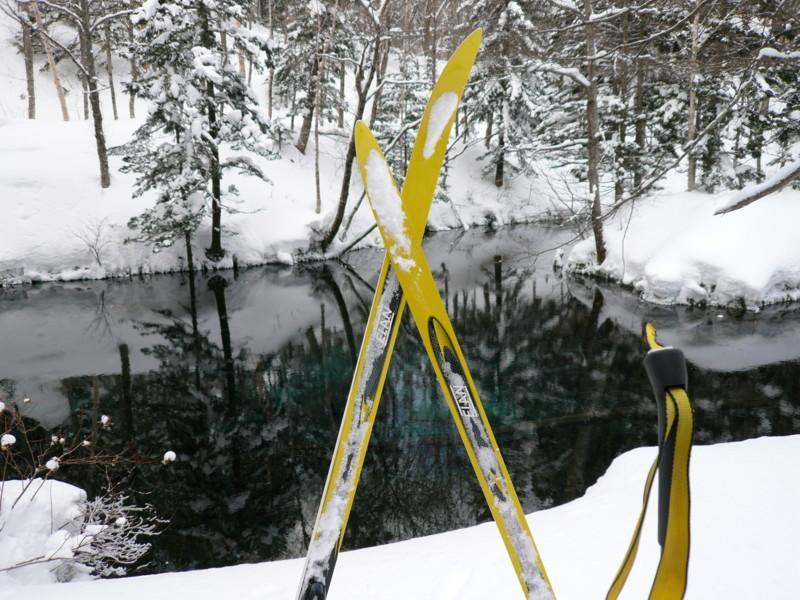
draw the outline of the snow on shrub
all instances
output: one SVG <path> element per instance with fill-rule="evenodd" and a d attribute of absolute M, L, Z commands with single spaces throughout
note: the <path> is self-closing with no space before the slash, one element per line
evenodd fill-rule
<path fill-rule="evenodd" d="M 69 484 L 50 479 L 0 481 L 0 586 L 24 583 L 28 584 L 67 581 L 123 575 L 127 567 L 138 562 L 150 548 L 147 538 L 157 534 L 161 521 L 155 518 L 150 506 L 134 506 L 128 496 L 120 494 L 103 495 L 89 501 L 84 490 Z"/>

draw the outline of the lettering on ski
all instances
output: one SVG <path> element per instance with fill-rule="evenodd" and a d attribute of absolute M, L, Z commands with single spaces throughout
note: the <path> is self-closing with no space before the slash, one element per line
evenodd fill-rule
<path fill-rule="evenodd" d="M 402 291 L 386 256 L 381 270 L 340 429 L 310 543 L 297 600 L 324 600 L 327 595 L 339 550 L 341 545 L 379 403 L 392 351 L 405 306 Z M 411 154 L 403 196 L 412 199 L 410 233 L 413 239 L 421 239 L 444 157 L 449 133 L 452 127 L 455 109 L 461 98 L 481 42 L 482 34 L 479 29 L 467 37 L 454 52 L 438 79 L 424 113 L 417 138 Z M 436 103 L 444 97 L 455 105 L 449 118 L 442 110 L 443 102 Z"/>
<path fill-rule="evenodd" d="M 360 121 L 356 128 L 356 144 L 359 167 L 366 185 L 367 195 L 404 296 L 433 366 L 464 445 L 526 597 L 531 598 L 555 598 L 506 467 L 500 453 L 437 287 L 419 240 L 408 235 L 410 225 L 406 209 L 408 200 L 397 193 L 391 173 L 375 138 L 364 123 Z M 466 386 L 476 417 L 468 417 L 463 414 L 454 390 Z"/>
<path fill-rule="evenodd" d="M 461 415 L 468 418 L 473 418 L 477 416 L 470 398 L 468 388 L 463 385 L 453 387 L 451 384 L 450 389 L 455 401 Z"/>
<path fill-rule="evenodd" d="M 383 307 L 381 315 L 380 315 L 376 330 L 376 336 L 380 345 L 381 343 L 384 348 L 388 342 L 391 332 L 392 324 L 395 314 L 389 307 Z"/>

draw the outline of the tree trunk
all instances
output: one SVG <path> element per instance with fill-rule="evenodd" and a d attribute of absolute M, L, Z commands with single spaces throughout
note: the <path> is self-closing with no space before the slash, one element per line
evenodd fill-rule
<path fill-rule="evenodd" d="M 341 61 L 340 67 L 339 88 L 339 103 L 337 119 L 337 124 L 340 129 L 344 128 L 344 118 L 345 96 L 345 85 L 346 69 L 344 61 Z"/>
<path fill-rule="evenodd" d="M 138 80 L 139 75 L 137 61 L 136 63 L 135 53 L 131 52 L 130 59 L 130 65 L 131 81 L 135 84 Z M 129 95 L 129 116 L 131 119 L 135 118 L 135 92 L 131 91 Z M 134 41 L 133 25 L 130 18 L 125 18 L 129 43 L 132 45 Z"/>
<path fill-rule="evenodd" d="M 118 346 L 121 366 L 120 389 L 120 393 L 119 397 L 120 401 L 121 426 L 124 440 L 129 444 L 134 440 L 134 422 L 132 402 L 132 390 L 129 348 L 127 344 L 121 342 Z"/>
<path fill-rule="evenodd" d="M 689 99 L 687 115 L 687 145 L 691 145 L 695 140 L 696 135 L 697 105 L 696 79 L 698 67 L 697 60 L 698 56 L 699 36 L 699 12 L 695 14 L 692 29 L 692 44 L 690 57 L 689 82 Z M 687 191 L 694 191 L 696 184 L 696 174 L 697 160 L 692 150 L 688 159 L 687 182 Z"/>
<path fill-rule="evenodd" d="M 320 84 L 319 77 L 320 63 L 321 59 L 316 53 L 315 47 L 315 56 L 312 62 L 309 83 L 309 88 L 304 103 L 304 109 L 303 118 L 299 135 L 296 144 L 296 148 L 303 154 L 305 154 L 311 131 L 312 123 L 316 101 L 317 90 Z"/>
<path fill-rule="evenodd" d="M 325 252 L 335 238 L 343 219 L 349 193 L 350 183 L 355 155 L 355 123 L 363 117 L 364 112 L 370 87 L 374 78 L 379 56 L 380 33 L 374 37 L 374 47 L 371 65 L 366 78 L 363 77 L 363 65 L 359 65 L 359 71 L 356 75 L 358 94 L 358 101 L 352 130 L 345 160 L 341 189 L 336 213 L 330 229 L 320 243 L 321 250 Z"/>
<path fill-rule="evenodd" d="M 215 88 L 212 82 L 207 80 L 206 89 L 206 108 L 208 116 L 209 127 L 211 163 L 212 207 L 212 225 L 210 246 L 205 251 L 206 257 L 213 262 L 218 262 L 226 255 L 221 243 L 221 215 L 222 211 L 221 200 L 221 173 L 219 149 L 218 143 L 219 129 L 216 112 Z M 215 42 L 214 32 L 211 30 L 206 7 L 201 3 L 198 12 L 201 22 L 201 37 L 200 42 L 203 47 L 209 50 L 213 50 Z M 223 43 L 223 53 L 226 47 Z"/>
<path fill-rule="evenodd" d="M 599 135 L 598 94 L 595 70 L 595 25 L 591 22 L 592 12 L 591 0 L 585 0 L 584 7 L 586 47 L 587 78 L 589 82 L 589 86 L 587 90 L 587 135 L 588 167 L 589 189 L 592 196 L 591 203 L 591 219 L 595 242 L 596 257 L 598 265 L 602 264 L 606 257 L 606 248 L 604 243 L 599 178 Z"/>
<path fill-rule="evenodd" d="M 102 120 L 102 116 L 95 64 L 92 47 L 91 30 L 91 18 L 89 10 L 89 0 L 81 0 L 80 6 L 81 10 L 81 24 L 84 55 L 83 62 L 86 70 L 89 101 L 91 108 L 97 153 L 99 161 L 100 170 L 101 188 L 108 188 L 110 184 L 110 178 L 107 149 Z"/>
<path fill-rule="evenodd" d="M 495 162 L 496 160 L 494 183 L 496 187 L 501 188 L 504 182 L 505 145 L 505 133 L 504 129 L 505 125 L 504 119 L 505 115 L 501 113 L 499 117 L 498 128 L 498 144 Z"/>
<path fill-rule="evenodd" d="M 116 93 L 114 84 L 113 69 L 111 43 L 111 28 L 110 21 L 107 21 L 105 27 L 106 40 L 105 41 L 106 67 L 108 79 L 108 83 L 111 97 L 112 109 L 114 120 L 118 120 L 118 114 L 116 98 Z"/>
<path fill-rule="evenodd" d="M 209 81 L 207 85 L 207 102 L 210 134 L 213 140 L 213 146 L 211 150 L 212 160 L 211 164 L 212 202 L 212 226 L 210 247 L 205 250 L 206 257 L 213 262 L 218 262 L 226 255 L 221 243 L 221 214 L 222 210 L 221 199 L 221 175 L 219 148 L 217 144 L 218 128 L 213 84 Z"/>
<path fill-rule="evenodd" d="M 238 396 L 236 392 L 235 366 L 233 356 L 228 313 L 224 289 L 228 286 L 226 279 L 219 275 L 213 275 L 208 282 L 208 287 L 213 293 L 216 301 L 224 360 L 223 369 L 225 380 L 226 412 L 233 415 L 238 414 Z"/>
<path fill-rule="evenodd" d="M 756 177 L 759 182 L 763 181 L 764 175 L 762 161 L 764 136 L 762 131 L 760 130 L 758 134 L 758 142 L 756 145 L 756 173 L 757 171 Z M 759 115 L 764 116 L 768 115 L 770 98 L 769 96 L 764 96 L 760 102 L 759 107 Z"/>
<path fill-rule="evenodd" d="M 36 1 L 32 3 L 37 28 L 40 33 L 40 37 L 44 46 L 48 61 L 48 67 L 50 71 L 60 104 L 63 121 L 69 121 L 69 114 L 66 102 L 65 94 L 61 84 L 53 54 L 52 49 L 42 22 L 41 15 Z"/>
<path fill-rule="evenodd" d="M 643 180 L 643 168 L 642 159 L 644 155 L 646 136 L 647 117 L 643 114 L 644 108 L 644 88 L 645 70 L 642 59 L 637 60 L 636 86 L 634 102 L 635 122 L 635 143 L 637 148 L 634 166 L 634 189 L 638 189 L 641 185 Z"/>
<path fill-rule="evenodd" d="M 427 8 L 426 31 L 427 35 L 428 57 L 429 69 L 431 85 L 435 85 L 436 79 L 436 53 L 437 49 L 436 12 L 436 4 L 435 0 L 429 0 L 426 7 Z"/>
<path fill-rule="evenodd" d="M 388 60 L 390 52 L 390 42 L 387 40 L 384 44 L 384 48 L 381 54 L 381 58 L 379 62 L 379 67 L 376 76 L 376 84 L 379 86 L 383 80 L 386 72 Z M 376 119 L 380 104 L 382 88 L 379 87 L 373 96 L 373 100 L 371 110 L 369 122 L 370 127 L 372 127 Z"/>
<path fill-rule="evenodd" d="M 31 22 L 29 4 L 25 4 L 25 19 L 22 23 L 23 52 L 25 65 L 28 109 L 28 119 L 36 119 L 36 102 L 34 78 L 34 66 Z"/>
<path fill-rule="evenodd" d="M 320 97 L 321 95 L 318 90 L 316 97 L 316 107 L 315 112 L 316 116 L 314 122 L 314 138 L 315 146 L 314 150 L 315 166 L 315 179 L 316 199 L 315 214 L 321 214 L 321 195 L 320 168 L 319 157 L 320 157 L 319 146 L 319 131 L 320 107 Z"/>
<path fill-rule="evenodd" d="M 617 141 L 615 145 L 615 163 L 614 168 L 615 190 L 615 203 L 621 202 L 624 194 L 625 176 L 629 160 L 627 155 L 626 142 L 629 112 L 628 107 L 628 92 L 629 88 L 628 71 L 629 51 L 625 49 L 617 62 L 616 79 L 617 95 L 623 107 L 619 120 L 617 131 Z M 630 19 L 628 14 L 623 15 L 622 40 L 626 48 L 629 40 Z M 629 3 L 625 2 L 625 7 L 629 8 Z"/>

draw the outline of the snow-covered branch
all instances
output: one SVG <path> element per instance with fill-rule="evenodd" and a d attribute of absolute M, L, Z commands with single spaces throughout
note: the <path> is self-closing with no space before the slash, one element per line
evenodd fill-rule
<path fill-rule="evenodd" d="M 89 77 L 88 71 L 81 61 L 74 55 L 70 49 L 65 46 L 44 29 L 37 29 L 37 34 L 40 34 L 47 38 L 47 40 L 51 42 L 65 53 L 76 67 L 78 69 L 82 72 L 85 77 Z"/>
<path fill-rule="evenodd" d="M 50 2 L 47 0 L 30 0 L 49 7 L 70 17 L 74 21 L 74 25 L 79 28 L 82 28 L 82 21 L 79 15 L 62 5 L 57 4 Z"/>
<path fill-rule="evenodd" d="M 786 60 L 796 60 L 800 59 L 800 51 L 786 52 L 782 52 L 770 47 L 760 49 L 758 56 L 760 59 L 767 58 Z"/>
<path fill-rule="evenodd" d="M 367 13 L 377 28 L 381 28 L 381 22 L 383 14 L 390 0 L 383 0 L 377 9 L 373 9 L 370 4 L 369 0 L 360 0 L 360 3 Z"/>
<path fill-rule="evenodd" d="M 105 15 L 100 18 L 93 23 L 90 29 L 93 31 L 95 30 L 108 21 L 110 21 L 120 17 L 131 15 L 136 11 L 132 9 L 127 9 Z"/>
<path fill-rule="evenodd" d="M 581 73 L 579 69 L 570 67 L 565 67 L 552 63 L 533 63 L 530 68 L 533 71 L 547 72 L 568 77 L 572 79 L 582 86 L 586 88 L 590 87 L 590 81 Z"/>
<path fill-rule="evenodd" d="M 716 210 L 714 214 L 719 215 L 729 213 L 744 207 L 762 198 L 779 190 L 796 178 L 800 177 L 800 159 L 797 160 L 784 166 L 773 175 L 761 183 L 744 188 L 729 198 L 721 205 Z"/>

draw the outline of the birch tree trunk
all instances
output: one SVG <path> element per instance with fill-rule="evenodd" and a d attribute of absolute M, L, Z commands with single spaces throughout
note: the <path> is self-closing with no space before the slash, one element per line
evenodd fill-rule
<path fill-rule="evenodd" d="M 110 21 L 107 21 L 105 27 L 105 42 L 106 68 L 112 105 L 112 109 L 114 120 L 118 120 L 118 114 L 114 81 L 111 45 L 111 26 Z"/>
<path fill-rule="evenodd" d="M 65 94 L 59 77 L 51 47 L 44 28 L 37 2 L 32 2 L 33 10 L 36 21 L 36 25 L 40 32 L 40 38 L 44 46 L 48 61 L 48 65 L 54 85 L 56 89 L 62 113 L 62 117 L 64 121 L 69 121 L 69 114 L 66 102 Z"/>

